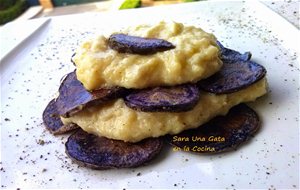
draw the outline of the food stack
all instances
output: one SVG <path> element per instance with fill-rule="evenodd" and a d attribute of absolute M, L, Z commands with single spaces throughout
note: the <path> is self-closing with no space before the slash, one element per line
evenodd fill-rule
<path fill-rule="evenodd" d="M 165 143 L 173 144 L 178 149 L 198 153 L 215 153 L 231 150 L 249 139 L 260 127 L 258 115 L 250 107 L 240 103 L 252 101 L 266 93 L 266 71 L 264 67 L 252 61 L 250 52 L 242 53 L 226 48 L 218 41 L 214 35 L 194 26 L 185 26 L 180 23 L 163 21 L 152 25 L 140 25 L 112 32 L 109 36 L 101 35 L 95 39 L 83 43 L 77 50 L 71 60 L 77 68 L 64 78 L 59 89 L 59 96 L 50 102 L 43 113 L 44 122 L 49 130 L 54 134 L 59 134 L 75 130 L 66 143 L 66 151 L 70 158 L 85 166 L 98 169 L 134 167 L 147 163 L 158 155 Z"/>

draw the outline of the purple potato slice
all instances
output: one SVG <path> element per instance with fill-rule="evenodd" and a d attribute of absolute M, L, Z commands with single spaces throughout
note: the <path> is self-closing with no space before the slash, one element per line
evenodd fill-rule
<path fill-rule="evenodd" d="M 216 42 L 220 48 L 221 52 L 221 58 L 224 64 L 220 71 L 208 78 L 198 82 L 200 89 L 209 92 L 217 94 L 226 94 L 235 92 L 247 87 L 263 78 L 267 72 L 264 67 L 250 60 L 252 56 L 250 52 L 246 52 L 243 54 L 234 50 L 225 47 L 218 41 Z"/>
<path fill-rule="evenodd" d="M 190 84 L 186 84 L 184 85 L 180 85 L 172 87 L 158 87 L 149 89 L 139 90 L 131 93 L 124 98 L 126 105 L 131 108 L 137 110 L 147 112 L 179 112 L 188 111 L 194 108 L 197 103 L 199 99 L 199 90 L 196 85 Z"/>
<path fill-rule="evenodd" d="M 96 169 L 123 168 L 137 167 L 146 163 L 155 158 L 159 153 L 162 149 L 164 143 L 162 139 L 158 138 L 151 138 L 135 143 L 130 143 L 122 141 L 109 139 L 104 137 L 99 137 L 79 129 L 73 134 L 69 137 L 65 145 L 67 155 L 74 161 L 80 165 L 91 168 Z"/>
<path fill-rule="evenodd" d="M 226 62 L 227 60 L 231 60 L 231 62 L 236 61 L 246 61 L 250 60 L 252 55 L 251 52 L 246 52 L 242 54 L 240 52 L 224 47 L 218 40 L 217 43 L 220 48 L 221 54 L 221 59 Z"/>
<path fill-rule="evenodd" d="M 137 54 L 146 55 L 164 51 L 169 50 L 175 48 L 175 46 L 171 43 L 167 41 L 162 39 L 150 38 L 145 38 L 123 34 L 112 34 L 109 38 L 108 40 L 108 44 L 110 48 L 115 50 L 119 52 L 120 53 L 126 53 Z"/>
<path fill-rule="evenodd" d="M 205 91 L 210 92 L 216 94 L 226 94 L 235 92 L 243 89 L 257 82 L 263 78 L 266 74 L 266 70 L 263 66 L 256 63 L 252 61 L 232 60 L 223 60 L 223 66 L 220 71 L 208 78 L 198 82 L 199 88 Z"/>
<path fill-rule="evenodd" d="M 103 88 L 92 91 L 87 91 L 81 83 L 82 82 L 78 81 L 76 76 L 75 71 L 70 73 L 64 78 L 59 89 L 59 96 L 56 101 L 57 108 L 58 114 L 64 117 L 69 117 L 75 114 L 80 111 L 86 107 L 95 106 L 116 98 L 121 97 L 125 93 L 125 89 L 120 87 Z"/>
<path fill-rule="evenodd" d="M 230 109 L 230 110 L 226 116 L 219 116 L 213 119 L 207 123 L 195 129 L 188 130 L 181 133 L 177 135 L 169 136 L 167 138 L 168 142 L 173 145 L 192 152 L 201 153 L 215 153 L 228 151 L 236 149 L 239 145 L 247 141 L 258 131 L 260 127 L 260 123 L 259 118 L 255 111 L 251 109 L 251 108 L 244 104 L 240 104 Z"/>
<path fill-rule="evenodd" d="M 61 120 L 57 110 L 56 103 L 55 99 L 54 99 L 50 101 L 46 107 L 43 113 L 43 122 L 47 129 L 52 133 L 56 135 L 66 133 L 79 127 L 75 124 L 72 124 L 64 125 Z"/>

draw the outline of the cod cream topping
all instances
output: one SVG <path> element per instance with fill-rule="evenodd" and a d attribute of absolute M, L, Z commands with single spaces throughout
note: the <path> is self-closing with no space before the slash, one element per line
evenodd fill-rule
<path fill-rule="evenodd" d="M 76 74 L 78 79 L 84 86 L 87 90 L 91 90 L 106 86 L 119 86 L 127 88 L 144 88 L 158 86 L 169 86 L 191 82 L 195 82 L 210 76 L 219 70 L 222 66 L 222 62 L 219 58 L 219 49 L 216 43 L 216 39 L 213 35 L 193 26 L 185 26 L 182 24 L 174 22 L 169 23 L 165 22 L 160 22 L 154 25 L 141 25 L 125 29 L 115 33 L 123 33 L 134 36 L 164 39 L 176 46 L 175 48 L 167 51 L 160 52 L 150 55 L 143 55 L 123 53 L 119 53 L 108 46 L 108 36 L 99 36 L 98 38 L 83 43 L 76 53 L 73 59 L 76 65 Z"/>
<path fill-rule="evenodd" d="M 157 137 L 169 134 L 177 134 L 184 130 L 198 127 L 218 115 L 224 115 L 228 112 L 230 108 L 242 102 L 246 102 L 253 101 L 266 93 L 266 80 L 264 77 L 262 80 L 244 89 L 234 93 L 229 94 L 217 95 L 211 93 L 201 92 L 200 99 L 197 105 L 191 111 L 178 113 L 164 112 L 146 112 L 136 111 L 126 106 L 123 99 L 118 99 L 99 106 L 88 108 L 69 118 L 62 118 L 63 124 L 75 123 L 88 132 L 100 136 L 104 136 L 108 138 L 132 142 L 136 142 L 149 137 Z"/>

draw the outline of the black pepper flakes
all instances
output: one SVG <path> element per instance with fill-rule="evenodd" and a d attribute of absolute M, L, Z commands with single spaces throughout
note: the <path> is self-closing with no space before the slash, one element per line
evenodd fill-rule
<path fill-rule="evenodd" d="M 5 171 L 3 167 L 2 168 L 1 166 L 0 171 L 5 172 Z"/>
<path fill-rule="evenodd" d="M 37 144 L 42 145 L 46 144 L 45 143 L 45 141 L 41 139 L 39 139 L 37 143 Z"/>

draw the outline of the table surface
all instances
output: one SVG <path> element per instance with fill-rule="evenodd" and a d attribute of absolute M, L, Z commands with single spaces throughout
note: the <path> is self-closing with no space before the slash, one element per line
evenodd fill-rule
<path fill-rule="evenodd" d="M 130 11 L 111 12 L 107 14 L 86 14 L 38 19 L 33 19 L 29 21 L 12 23 L 2 28 L 11 29 L 0 35 L 1 46 L 12 44 L 17 44 L 0 65 L 1 85 L 1 121 L 0 126 L 2 159 L 0 163 L 2 182 L 3 187 L 12 188 L 47 188 L 62 187 L 69 188 L 108 187 L 122 189 L 128 186 L 132 188 L 158 187 L 174 188 L 175 183 L 178 188 L 193 188 L 198 187 L 207 188 L 226 187 L 230 189 L 238 187 L 280 189 L 299 188 L 299 134 L 298 122 L 299 110 L 299 47 L 299 30 L 262 5 L 255 6 L 248 2 L 213 4 L 204 2 L 206 6 L 201 4 L 176 6 L 165 9 L 160 8 Z M 226 46 L 244 52 L 250 50 L 253 54 L 253 59 L 265 66 L 268 71 L 268 80 L 271 93 L 252 105 L 259 113 L 263 119 L 263 128 L 251 142 L 238 151 L 222 154 L 218 156 L 206 156 L 200 157 L 182 152 L 174 153 L 170 150 L 163 155 L 161 161 L 145 167 L 128 170 L 93 171 L 83 168 L 79 168 L 68 159 L 64 153 L 63 143 L 68 136 L 54 137 L 47 132 L 42 124 L 41 115 L 45 106 L 57 90 L 60 78 L 74 67 L 69 62 L 74 49 L 78 46 L 78 42 L 98 31 L 102 31 L 113 25 L 119 28 L 127 24 L 129 19 L 132 23 L 147 22 L 172 17 L 179 22 L 202 26 L 217 35 Z M 3 35 L 7 36 L 8 40 L 3 44 Z M 137 12 L 142 13 L 143 17 L 136 17 Z M 39 144 L 39 139 L 46 143 Z M 28 36 L 24 35 L 28 29 Z M 18 32 L 21 27 L 23 32 Z"/>

